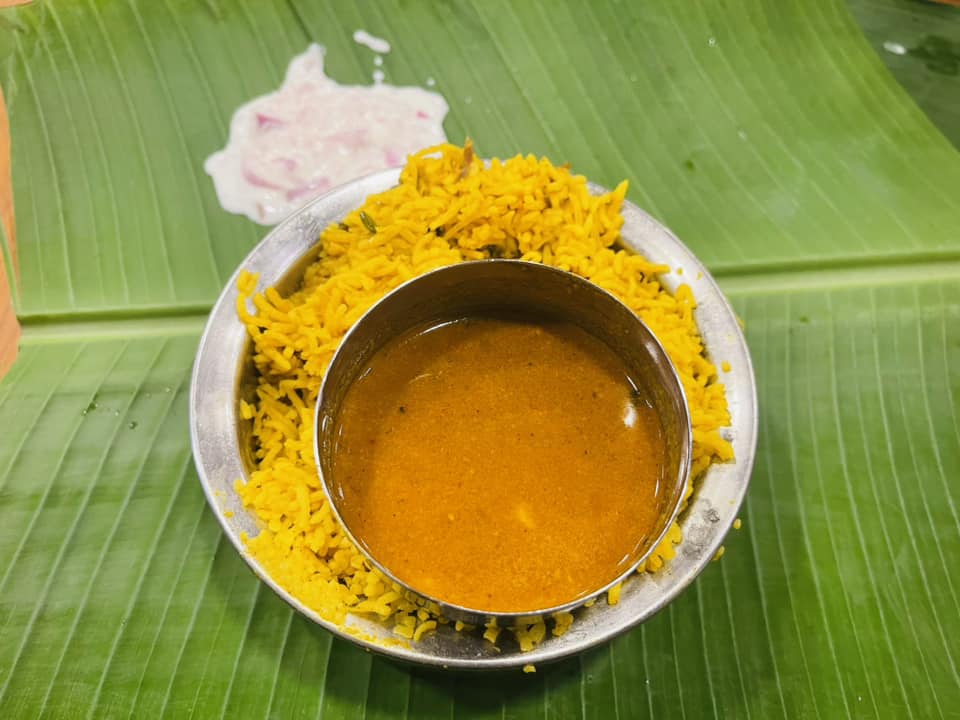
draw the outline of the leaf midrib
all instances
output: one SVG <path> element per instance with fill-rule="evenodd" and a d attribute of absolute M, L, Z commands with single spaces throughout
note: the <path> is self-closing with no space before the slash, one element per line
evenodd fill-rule
<path fill-rule="evenodd" d="M 908 258 L 876 258 L 847 263 L 834 261 L 829 267 L 817 267 L 813 260 L 809 265 L 773 266 L 762 268 L 745 267 L 727 270 L 723 269 L 712 273 L 726 295 L 732 299 L 754 295 L 861 287 L 875 287 L 960 279 L 960 252 L 919 254 Z M 22 316 L 22 345 L 52 344 L 80 339 L 93 340 L 134 337 L 162 337 L 174 335 L 199 335 L 205 326 L 212 304 L 169 307 L 158 306 L 118 308 L 99 311 Z"/>

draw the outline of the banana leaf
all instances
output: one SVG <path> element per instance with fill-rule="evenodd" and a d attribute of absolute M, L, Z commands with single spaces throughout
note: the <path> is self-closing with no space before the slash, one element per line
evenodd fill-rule
<path fill-rule="evenodd" d="M 958 8 L 937 4 L 932 0 L 850 0 L 850 8 L 869 41 L 890 71 L 935 124 L 956 145 L 960 145 L 960 109 L 954 100 L 960 92 L 960 25 L 957 21 Z M 958 6 L 957 0 L 936 0 Z"/>
<path fill-rule="evenodd" d="M 81 0 L 71 3 L 39 2 L 0 14 L 0 77 L 10 116 L 19 273 L 15 303 L 23 329 L 19 356 L 0 389 L 0 645 L 0 717 L 496 717 L 500 718 L 787 717 L 954 717 L 960 704 L 960 580 L 960 498 L 955 481 L 960 449 L 960 154 L 888 71 L 846 5 L 834 0 L 553 3 L 402 0 L 373 3 L 229 0 Z M 222 285 L 264 229 L 221 210 L 201 162 L 225 142 L 231 112 L 239 103 L 278 86 L 288 61 L 313 41 L 326 45 L 328 72 L 341 83 L 370 83 L 373 54 L 350 39 L 358 27 L 392 41 L 384 65 L 387 83 L 423 86 L 431 77 L 452 106 L 445 127 L 453 142 L 470 136 L 484 155 L 544 154 L 607 186 L 629 178 L 631 198 L 671 227 L 714 271 L 745 324 L 756 367 L 761 410 L 760 446 L 741 528 L 728 536 L 725 555 L 662 613 L 610 644 L 527 675 L 434 672 L 395 664 L 335 639 L 292 611 L 246 569 L 207 507 L 192 463 L 187 426 L 188 375 L 206 313 Z M 955 37 L 960 11 L 944 7 L 945 36 Z M 960 95 L 938 98 L 956 116 Z M 853 3 L 861 20 L 870 6 Z"/>

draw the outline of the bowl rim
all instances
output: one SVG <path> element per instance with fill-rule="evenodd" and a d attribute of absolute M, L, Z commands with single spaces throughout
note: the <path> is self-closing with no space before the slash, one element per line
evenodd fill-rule
<path fill-rule="evenodd" d="M 226 535 L 253 573 L 295 610 L 335 635 L 373 652 L 410 663 L 457 669 L 504 669 L 555 661 L 607 642 L 652 617 L 680 595 L 710 563 L 734 521 L 748 488 L 756 451 L 758 424 L 756 380 L 746 341 L 734 310 L 705 266 L 671 231 L 627 199 L 623 201 L 620 245 L 655 262 L 669 262 L 686 273 L 685 284 L 691 284 L 697 304 L 694 313 L 707 356 L 720 367 L 712 352 L 714 342 L 731 353 L 731 379 L 738 393 L 736 407 L 729 407 L 731 418 L 729 429 L 737 457 L 730 463 L 713 463 L 699 480 L 679 521 L 684 535 L 674 559 L 657 573 L 634 577 L 623 588 L 638 588 L 634 604 L 643 606 L 635 613 L 632 607 L 597 605 L 589 609 L 590 620 L 578 619 L 573 628 L 527 652 L 503 652 L 472 656 L 447 656 L 426 642 L 387 644 L 373 640 L 360 630 L 326 620 L 279 585 L 249 552 L 243 540 L 255 523 L 243 508 L 233 488 L 233 482 L 249 479 L 240 452 L 236 426 L 237 386 L 242 366 L 240 354 L 247 346 L 247 331 L 237 314 L 237 284 L 242 271 L 264 272 L 263 267 L 279 272 L 264 287 L 277 283 L 315 249 L 320 232 L 331 222 L 360 206 L 367 196 L 396 186 L 402 168 L 393 168 L 356 179 L 318 197 L 276 225 L 238 264 L 212 307 L 199 343 L 191 375 L 189 410 L 191 445 L 198 476 L 207 501 Z M 284 268 L 278 268 L 277 252 L 289 238 L 296 252 Z M 678 275 L 669 271 L 659 276 L 662 285 L 673 294 L 681 283 Z M 722 504 L 704 498 L 704 492 L 723 487 Z M 591 194 L 609 193 L 607 188 L 588 181 Z M 613 623 L 593 622 L 613 616 Z"/>

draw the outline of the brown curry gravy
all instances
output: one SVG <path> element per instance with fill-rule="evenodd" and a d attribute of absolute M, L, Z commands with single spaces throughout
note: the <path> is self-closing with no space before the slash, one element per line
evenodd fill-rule
<path fill-rule="evenodd" d="M 383 566 L 411 587 L 444 602 L 490 612 L 525 612 L 564 604 L 594 593 L 627 570 L 658 520 L 665 451 L 659 416 L 629 377 L 627 366 L 606 344 L 573 324 L 507 316 L 477 316 L 408 332 L 379 349 L 347 393 L 341 407 L 332 483 L 342 491 L 341 514 L 354 535 Z"/>

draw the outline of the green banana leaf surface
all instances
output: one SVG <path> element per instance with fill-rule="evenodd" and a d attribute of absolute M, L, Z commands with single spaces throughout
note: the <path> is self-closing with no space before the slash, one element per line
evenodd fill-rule
<path fill-rule="evenodd" d="M 79 0 L 36 3 L 0 14 L 0 77 L 10 114 L 19 263 L 17 310 L 24 328 L 19 357 L 0 391 L 0 717 L 553 718 L 960 717 L 960 156 L 956 148 L 960 94 L 951 70 L 960 10 L 909 2 L 806 0 L 555 2 L 463 1 Z M 222 210 L 201 164 L 226 141 L 231 113 L 240 103 L 279 86 L 288 61 L 314 41 L 327 47 L 327 72 L 341 83 L 370 84 L 374 55 L 351 40 L 359 27 L 390 40 L 394 50 L 383 60 L 387 83 L 425 86 L 429 77 L 452 106 L 444 128 L 452 141 L 472 137 L 483 156 L 541 153 L 608 187 L 629 178 L 631 199 L 668 225 L 712 270 L 743 320 L 755 364 L 761 412 L 759 451 L 739 530 L 728 535 L 725 555 L 661 614 L 606 646 L 527 674 L 469 674 L 420 670 L 373 656 L 332 636 L 292 611 L 247 569 L 206 505 L 191 458 L 187 402 L 190 368 L 207 312 L 229 276 L 266 229 Z M 932 34 L 938 59 L 886 52 L 884 41 L 919 49 Z M 933 12 L 941 25 L 928 33 L 914 26 Z"/>

